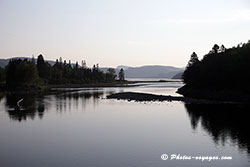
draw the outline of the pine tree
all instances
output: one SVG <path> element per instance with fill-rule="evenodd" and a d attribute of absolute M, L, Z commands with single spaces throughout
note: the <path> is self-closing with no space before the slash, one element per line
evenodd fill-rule
<path fill-rule="evenodd" d="M 194 51 L 191 55 L 191 57 L 188 63 L 187 67 L 190 67 L 199 62 L 199 60 L 197 55 Z"/>
<path fill-rule="evenodd" d="M 184 72 L 182 78 L 185 84 L 186 82 L 186 84 L 189 83 L 190 85 L 190 81 L 191 83 L 194 79 L 195 80 L 197 73 L 198 75 L 198 70 L 199 66 L 198 68 L 200 62 L 196 53 L 194 51 L 191 55 L 191 56 L 185 71 Z"/>
<path fill-rule="evenodd" d="M 120 81 L 124 81 L 125 80 L 124 71 L 122 67 L 119 72 L 119 79 Z"/>

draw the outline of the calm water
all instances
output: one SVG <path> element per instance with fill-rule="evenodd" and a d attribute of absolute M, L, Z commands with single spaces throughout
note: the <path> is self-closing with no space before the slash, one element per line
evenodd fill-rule
<path fill-rule="evenodd" d="M 145 103 L 131 102 L 120 100 L 111 100 L 104 98 L 109 94 L 116 92 L 131 91 L 176 95 L 175 90 L 183 84 L 180 83 L 149 83 L 138 87 L 120 88 L 79 89 L 72 92 L 64 93 L 59 93 L 43 96 L 19 95 L 9 95 L 1 97 L 0 106 L 0 167 L 40 167 L 44 166 L 59 167 L 78 167 L 82 166 L 87 167 L 153 167 L 179 166 L 184 167 L 209 167 L 250 166 L 250 143 L 248 126 L 249 124 L 247 114 L 249 108 L 245 106 L 225 105 L 195 105 L 185 104 L 181 102 L 149 102 Z M 216 160 L 212 161 L 190 160 L 162 160 L 160 156 L 164 153 L 169 155 L 174 154 L 178 154 L 190 156 L 231 156 L 233 160 Z M 22 103 L 23 111 L 19 112 L 13 111 L 14 103 L 21 98 L 25 98 Z"/>

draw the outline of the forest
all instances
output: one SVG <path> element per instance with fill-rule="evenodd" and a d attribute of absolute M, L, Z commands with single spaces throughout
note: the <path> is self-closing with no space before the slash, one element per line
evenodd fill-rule
<path fill-rule="evenodd" d="M 237 47 L 227 48 L 223 45 L 220 46 L 216 44 L 213 46 L 211 51 L 207 54 L 199 61 L 197 54 L 193 52 L 185 70 L 182 77 L 185 84 L 184 88 L 180 88 L 179 92 L 184 92 L 182 91 L 186 89 L 208 90 L 230 92 L 236 92 L 245 94 L 249 95 L 250 91 L 249 85 L 250 73 L 249 66 L 250 68 L 250 40 L 246 43 L 240 43 Z"/>
<path fill-rule="evenodd" d="M 55 85 L 62 84 L 78 84 L 101 83 L 110 83 L 118 81 L 124 81 L 124 71 L 122 68 L 117 76 L 114 68 L 109 68 L 106 73 L 99 70 L 98 64 L 94 65 L 93 64 L 93 68 L 87 68 L 84 64 L 80 66 L 77 61 L 74 65 L 69 60 L 68 64 L 65 59 L 63 62 L 62 58 L 56 60 L 55 64 L 52 65 L 45 61 L 43 55 L 39 54 L 36 61 L 33 57 L 31 60 L 23 59 L 25 60 L 17 59 L 11 59 L 5 68 L 0 68 L 0 82 L 1 86 L 11 87 L 22 86 L 37 86 L 53 84 Z"/>

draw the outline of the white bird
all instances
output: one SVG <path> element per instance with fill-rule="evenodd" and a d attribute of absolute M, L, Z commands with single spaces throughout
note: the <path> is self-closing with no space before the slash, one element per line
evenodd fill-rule
<path fill-rule="evenodd" d="M 22 99 L 21 99 L 17 102 L 17 106 L 20 107 L 20 103 L 24 100 Z"/>

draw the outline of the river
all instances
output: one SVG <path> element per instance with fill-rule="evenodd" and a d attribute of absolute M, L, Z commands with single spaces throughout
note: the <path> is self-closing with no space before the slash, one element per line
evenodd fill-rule
<path fill-rule="evenodd" d="M 122 100 L 106 99 L 107 95 L 118 92 L 132 91 L 177 96 L 175 91 L 184 84 L 178 82 L 153 82 L 134 87 L 104 88 L 96 88 L 76 89 L 70 92 L 59 92 L 48 95 L 4 95 L 0 101 L 0 167 L 7 167 L 70 167 L 150 167 L 164 167 L 168 166 L 177 167 L 230 167 L 241 167 L 250 166 L 250 144 L 248 128 L 249 123 L 247 115 L 249 106 L 209 104 L 211 105 L 186 104 L 182 102 L 138 102 Z M 22 98 L 22 111 L 13 111 L 16 101 Z M 214 156 L 215 159 L 206 160 L 207 156 Z M 227 160 L 221 160 L 226 156 Z"/>

